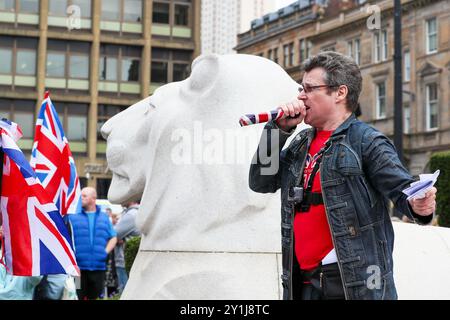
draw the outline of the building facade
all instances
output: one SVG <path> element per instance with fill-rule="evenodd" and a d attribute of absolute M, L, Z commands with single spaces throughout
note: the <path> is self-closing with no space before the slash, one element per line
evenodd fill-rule
<path fill-rule="evenodd" d="M 332 50 L 351 56 L 360 66 L 363 78 L 363 86 L 360 100 L 362 111 L 362 120 L 376 127 L 392 139 L 394 132 L 394 2 L 390 0 L 368 1 L 307 1 L 301 1 L 252 22 L 252 29 L 239 35 L 237 49 L 238 53 L 256 54 L 273 60 L 280 64 L 296 81 L 301 82 L 302 74 L 299 66 L 308 57 L 321 51 Z M 412 174 L 416 175 L 427 171 L 430 157 L 433 153 L 450 149 L 450 2 L 446 0 L 402 0 L 403 97 L 404 135 L 403 139 L 405 160 Z"/>
<path fill-rule="evenodd" d="M 203 54 L 208 54 L 212 53 L 221 54 L 226 54 L 235 53 L 234 48 L 237 43 L 237 33 L 250 29 L 250 24 L 252 20 L 274 9 L 275 4 L 274 0 L 202 0 L 201 17 L 201 45 Z"/>
<path fill-rule="evenodd" d="M 78 173 L 83 186 L 89 185 L 97 188 L 100 198 L 105 198 L 109 187 L 111 176 L 106 163 L 106 141 L 101 137 L 100 128 L 111 117 L 149 95 L 158 87 L 166 83 L 185 79 L 189 74 L 191 61 L 200 54 L 200 0 L 10 0 L 0 2 L 0 116 L 19 123 L 25 136 L 18 143 L 26 155 L 30 156 L 36 119 L 45 91 L 49 90 L 74 156 Z"/>

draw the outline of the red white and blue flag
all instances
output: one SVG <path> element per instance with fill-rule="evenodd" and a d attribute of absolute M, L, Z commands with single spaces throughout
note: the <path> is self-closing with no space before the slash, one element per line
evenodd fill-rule
<path fill-rule="evenodd" d="M 67 274 L 78 276 L 79 272 L 68 231 L 62 216 L 36 177 L 35 173 L 22 152 L 17 145 L 15 140 L 21 133 L 11 133 L 14 128 L 14 124 L 0 119 L 0 140 L 4 153 L 1 198 L 1 210 L 4 238 L 3 248 L 6 262 L 7 271 L 11 274 L 19 276 L 35 276 L 49 274 Z"/>
<path fill-rule="evenodd" d="M 30 163 L 35 172 L 38 179 L 53 201 L 63 216 L 81 211 L 81 190 L 74 160 L 66 137 L 56 111 L 49 96 L 49 92 L 47 91 L 36 122 L 35 134 Z"/>

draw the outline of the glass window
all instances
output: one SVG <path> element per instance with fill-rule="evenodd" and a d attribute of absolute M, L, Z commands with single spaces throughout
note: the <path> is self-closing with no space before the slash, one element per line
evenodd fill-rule
<path fill-rule="evenodd" d="M 299 43 L 299 62 L 302 63 L 306 58 L 306 44 L 304 39 L 301 39 Z"/>
<path fill-rule="evenodd" d="M 188 26 L 189 24 L 189 6 L 175 4 L 175 25 L 184 26 Z"/>
<path fill-rule="evenodd" d="M 49 52 L 47 55 L 47 61 L 46 76 L 51 77 L 64 77 L 65 75 L 65 54 L 63 53 L 53 53 Z"/>
<path fill-rule="evenodd" d="M 20 75 L 35 75 L 36 73 L 36 53 L 35 51 L 23 50 L 18 50 L 17 53 L 17 58 L 16 73 Z"/>
<path fill-rule="evenodd" d="M 67 127 L 65 131 L 68 139 L 75 141 L 86 141 L 87 137 L 87 114 L 88 106 L 84 104 L 67 104 L 68 109 L 67 112 L 68 113 L 67 120 Z"/>
<path fill-rule="evenodd" d="M 152 13 L 153 19 L 153 23 L 169 24 L 169 5 L 168 3 L 164 3 L 154 2 L 153 5 L 153 15 Z"/>
<path fill-rule="evenodd" d="M 24 138 L 32 138 L 34 133 L 34 111 L 35 105 L 33 101 L 29 100 L 15 100 L 14 103 L 14 119 L 13 121 L 19 124 L 22 130 Z"/>
<path fill-rule="evenodd" d="M 411 62 L 410 53 L 409 51 L 405 51 L 404 56 L 404 81 L 410 81 Z"/>
<path fill-rule="evenodd" d="M 9 100 L 4 99 L 0 99 L 0 119 L 3 118 L 7 118 L 5 119 L 11 120 L 11 101 Z"/>
<path fill-rule="evenodd" d="M 20 5 L 20 11 L 23 12 L 33 13 L 37 13 L 39 8 L 39 1 L 37 0 L 21 0 L 19 1 Z"/>
<path fill-rule="evenodd" d="M 105 20 L 116 21 L 120 20 L 120 0 L 108 0 L 106 1 L 102 1 L 102 11 L 101 16 L 102 20 Z"/>
<path fill-rule="evenodd" d="M 181 81 L 185 79 L 189 76 L 189 64 L 186 64 L 174 63 L 173 68 L 173 81 Z"/>
<path fill-rule="evenodd" d="M 100 70 L 100 80 L 106 80 L 113 81 L 117 80 L 117 70 L 118 66 L 117 62 L 117 58 L 109 57 L 103 57 L 99 64 Z"/>
<path fill-rule="evenodd" d="M 383 45 L 382 55 L 382 59 L 383 61 L 387 59 L 388 55 L 388 39 L 387 32 L 385 29 L 382 33 Z"/>
<path fill-rule="evenodd" d="M 140 22 L 142 18 L 142 1 L 140 0 L 124 0 L 124 11 L 123 20 L 126 21 Z"/>
<path fill-rule="evenodd" d="M 49 13 L 54 15 L 65 16 L 66 16 L 67 0 L 49 0 Z"/>
<path fill-rule="evenodd" d="M 151 82 L 154 83 L 167 83 L 168 81 L 168 63 L 166 62 L 160 62 L 152 61 L 151 74 Z"/>
<path fill-rule="evenodd" d="M 92 17 L 91 16 L 91 0 L 72 0 L 72 4 L 75 5 L 79 6 L 81 11 L 81 17 L 88 18 Z M 109 1 L 111 0 L 107 0 Z"/>
<path fill-rule="evenodd" d="M 377 84 L 377 89 L 376 94 L 377 92 L 377 118 L 382 118 L 386 117 L 386 95 L 385 82 L 384 82 Z"/>
<path fill-rule="evenodd" d="M 0 74 L 11 74 L 12 72 L 12 50 L 10 49 L 4 48 L 0 48 L 0 62 L 1 60 L 0 67 Z"/>
<path fill-rule="evenodd" d="M 428 130 L 438 128 L 438 94 L 437 85 L 438 84 L 434 83 L 433 84 L 427 85 L 427 128 Z"/>
<path fill-rule="evenodd" d="M 436 18 L 432 18 L 432 19 L 427 20 L 427 53 L 431 53 L 436 51 L 437 49 L 437 25 Z"/>
<path fill-rule="evenodd" d="M 124 81 L 139 81 L 139 68 L 140 64 L 138 59 L 136 59 L 124 57 L 122 60 L 122 75 L 121 80 Z"/>
<path fill-rule="evenodd" d="M 356 64 L 360 65 L 361 59 L 361 52 L 360 43 L 360 39 L 355 39 L 355 57 L 354 57 Z"/>
<path fill-rule="evenodd" d="M 405 105 L 403 109 L 404 111 L 404 133 L 406 134 L 410 133 L 410 130 L 411 114 L 409 105 Z"/>
<path fill-rule="evenodd" d="M 0 10 L 11 11 L 15 11 L 15 7 L 14 0 L 0 0 Z"/>
<path fill-rule="evenodd" d="M 70 72 L 69 74 L 70 78 L 74 78 L 87 79 L 89 76 L 89 56 L 85 55 L 71 55 L 70 58 L 70 63 L 69 68 Z"/>

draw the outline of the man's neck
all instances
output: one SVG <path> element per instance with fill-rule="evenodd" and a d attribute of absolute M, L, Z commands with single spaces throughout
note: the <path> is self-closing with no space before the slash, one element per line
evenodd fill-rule
<path fill-rule="evenodd" d="M 334 131 L 351 116 L 352 112 L 347 112 L 340 115 L 340 116 L 329 121 L 324 124 L 320 127 L 318 127 L 315 129 L 322 131 Z"/>
<path fill-rule="evenodd" d="M 84 209 L 86 213 L 87 212 L 96 212 L 96 207 L 94 204 L 93 206 L 89 206 Z"/>

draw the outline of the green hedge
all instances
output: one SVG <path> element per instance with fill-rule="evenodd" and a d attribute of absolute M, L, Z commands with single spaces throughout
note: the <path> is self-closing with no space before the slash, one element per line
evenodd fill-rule
<path fill-rule="evenodd" d="M 431 158 L 430 163 L 430 168 L 432 173 L 439 169 L 440 170 L 440 174 L 436 183 L 437 193 L 437 206 L 436 213 L 439 217 L 438 221 L 440 226 L 446 227 L 450 227 L 450 151 L 448 152 L 442 152 L 434 154 Z"/>
<path fill-rule="evenodd" d="M 136 256 L 138 252 L 141 239 L 141 237 L 134 237 L 130 239 L 126 242 L 126 243 L 124 251 L 125 264 L 125 268 L 128 274 L 130 274 L 130 271 Z"/>

